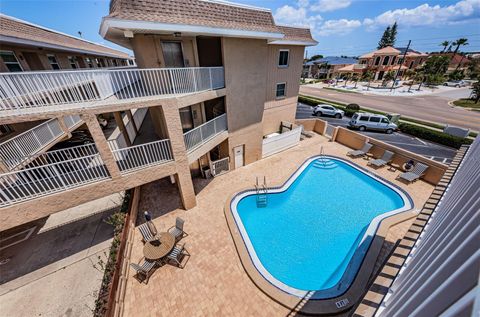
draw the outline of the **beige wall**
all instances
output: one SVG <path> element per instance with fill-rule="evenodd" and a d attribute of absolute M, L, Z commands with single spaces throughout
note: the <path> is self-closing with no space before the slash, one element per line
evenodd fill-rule
<path fill-rule="evenodd" d="M 265 108 L 263 116 L 263 136 L 274 132 L 278 132 L 282 121 L 294 122 L 297 105 L 298 96 L 292 97 L 276 101 L 272 101 L 265 103 Z"/>

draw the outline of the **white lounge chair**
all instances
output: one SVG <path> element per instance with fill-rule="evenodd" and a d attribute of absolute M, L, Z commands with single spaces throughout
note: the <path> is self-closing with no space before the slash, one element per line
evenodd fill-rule
<path fill-rule="evenodd" d="M 180 240 L 184 237 L 188 235 L 183 229 L 184 224 L 184 220 L 178 217 L 176 219 L 175 225 L 168 229 L 168 232 L 174 236 L 176 241 L 178 242 Z"/>
<path fill-rule="evenodd" d="M 172 251 L 167 255 L 166 259 L 175 263 L 178 267 L 183 269 L 184 267 L 181 263 L 182 258 L 186 255 L 191 256 L 185 248 L 185 245 L 182 245 L 178 244 L 176 245 L 175 245 Z"/>
<path fill-rule="evenodd" d="M 383 154 L 381 158 L 369 161 L 368 164 L 368 165 L 372 165 L 379 168 L 380 167 L 382 167 L 388 164 L 392 161 L 394 154 L 393 152 L 386 150 Z"/>
<path fill-rule="evenodd" d="M 137 277 L 142 276 L 143 278 L 141 282 L 145 282 L 145 284 L 148 284 L 148 281 L 151 274 L 156 265 L 156 262 L 145 259 L 141 264 L 133 263 L 129 264 L 136 272 Z"/>
<path fill-rule="evenodd" d="M 399 174 L 397 178 L 403 179 L 404 180 L 410 183 L 415 181 L 422 177 L 425 173 L 428 168 L 428 166 L 424 164 L 420 163 L 416 163 L 412 171 L 410 171 L 403 173 Z"/>
<path fill-rule="evenodd" d="M 145 224 L 142 224 L 138 227 L 140 232 L 142 236 L 142 238 L 145 243 L 155 239 L 155 236 L 150 229 L 148 225 L 148 223 L 143 223 Z M 153 224 L 154 223 L 150 224 L 153 225 Z"/>
<path fill-rule="evenodd" d="M 347 152 L 347 155 L 351 156 L 357 158 L 355 157 L 360 157 L 365 155 L 371 149 L 373 145 L 367 142 L 366 142 L 360 150 L 355 150 Z"/>

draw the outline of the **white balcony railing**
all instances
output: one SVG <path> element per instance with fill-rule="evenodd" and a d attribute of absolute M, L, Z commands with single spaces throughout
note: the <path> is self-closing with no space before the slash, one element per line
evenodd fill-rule
<path fill-rule="evenodd" d="M 166 139 L 120 149 L 113 149 L 112 152 L 114 157 L 121 172 L 125 173 L 155 165 L 163 164 L 168 162 L 173 161 L 173 157 L 171 147 L 170 140 Z"/>
<path fill-rule="evenodd" d="M 44 153 L 37 157 L 25 168 L 21 170 L 2 174 L 0 174 L 0 207 L 5 206 L 77 187 L 109 178 L 109 174 L 103 162 L 94 145 L 88 145 Z"/>
<path fill-rule="evenodd" d="M 55 118 L 44 122 L 0 144 L 0 159 L 7 168 L 11 171 L 28 160 L 28 159 L 37 154 L 54 141 L 66 136 L 66 133 L 63 131 L 57 118 Z M 71 129 L 77 126 L 82 121 L 79 116 L 65 116 L 64 120 L 68 128 Z"/>
<path fill-rule="evenodd" d="M 94 105 L 101 101 L 113 96 L 117 99 L 128 99 L 145 97 L 184 94 L 217 89 L 224 87 L 224 67 L 193 67 L 191 68 L 164 68 L 142 69 L 94 70 L 61 71 L 10 73 L 0 73 L 0 111 L 12 110 L 76 104 L 80 107 Z"/>
<path fill-rule="evenodd" d="M 220 175 L 229 171 L 230 164 L 229 159 L 229 157 L 225 157 L 227 158 L 220 159 L 216 161 L 212 161 L 210 162 L 211 170 L 211 175 L 215 177 Z"/>
<path fill-rule="evenodd" d="M 228 129 L 227 124 L 227 117 L 225 113 L 183 134 L 187 152 L 190 152 L 194 150 L 198 147 L 206 142 L 218 134 Z"/>

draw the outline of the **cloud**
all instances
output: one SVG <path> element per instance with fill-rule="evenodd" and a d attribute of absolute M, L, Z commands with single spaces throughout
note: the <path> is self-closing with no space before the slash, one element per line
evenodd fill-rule
<path fill-rule="evenodd" d="M 480 0 L 463 0 L 454 4 L 446 6 L 435 5 L 431 6 L 426 3 L 411 9 L 400 9 L 390 10 L 383 13 L 372 19 L 367 18 L 363 21 L 364 25 L 371 28 L 377 26 L 382 26 L 389 25 L 396 21 L 403 26 L 419 26 L 436 25 L 441 26 L 447 24 L 454 24 L 480 18 Z"/>
<path fill-rule="evenodd" d="M 351 0 L 317 0 L 316 3 L 310 6 L 310 10 L 314 11 L 315 12 L 327 12 L 345 8 L 350 6 L 351 2 Z"/>
<path fill-rule="evenodd" d="M 304 26 L 312 28 L 310 29 L 315 29 L 319 22 L 323 20 L 321 16 L 319 15 L 308 16 L 306 7 L 300 7 L 296 8 L 288 5 L 284 5 L 276 10 L 274 16 L 275 20 L 277 24 L 283 24 L 297 26 Z M 302 3 L 302 1 L 299 2 Z"/>
<path fill-rule="evenodd" d="M 362 21 L 357 20 L 338 19 L 340 20 L 329 20 L 324 22 L 316 33 L 322 36 L 327 36 L 335 34 L 336 35 L 344 35 L 349 33 L 358 28 L 362 25 Z"/>

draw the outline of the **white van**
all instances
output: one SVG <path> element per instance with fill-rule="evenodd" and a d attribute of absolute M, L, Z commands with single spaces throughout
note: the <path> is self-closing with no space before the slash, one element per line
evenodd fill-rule
<path fill-rule="evenodd" d="M 396 124 L 390 122 L 386 116 L 376 114 L 366 113 L 362 113 L 356 112 L 352 117 L 348 125 L 349 127 L 359 129 L 360 131 L 371 130 L 381 131 L 385 132 L 389 134 L 393 133 L 398 128 Z"/>

